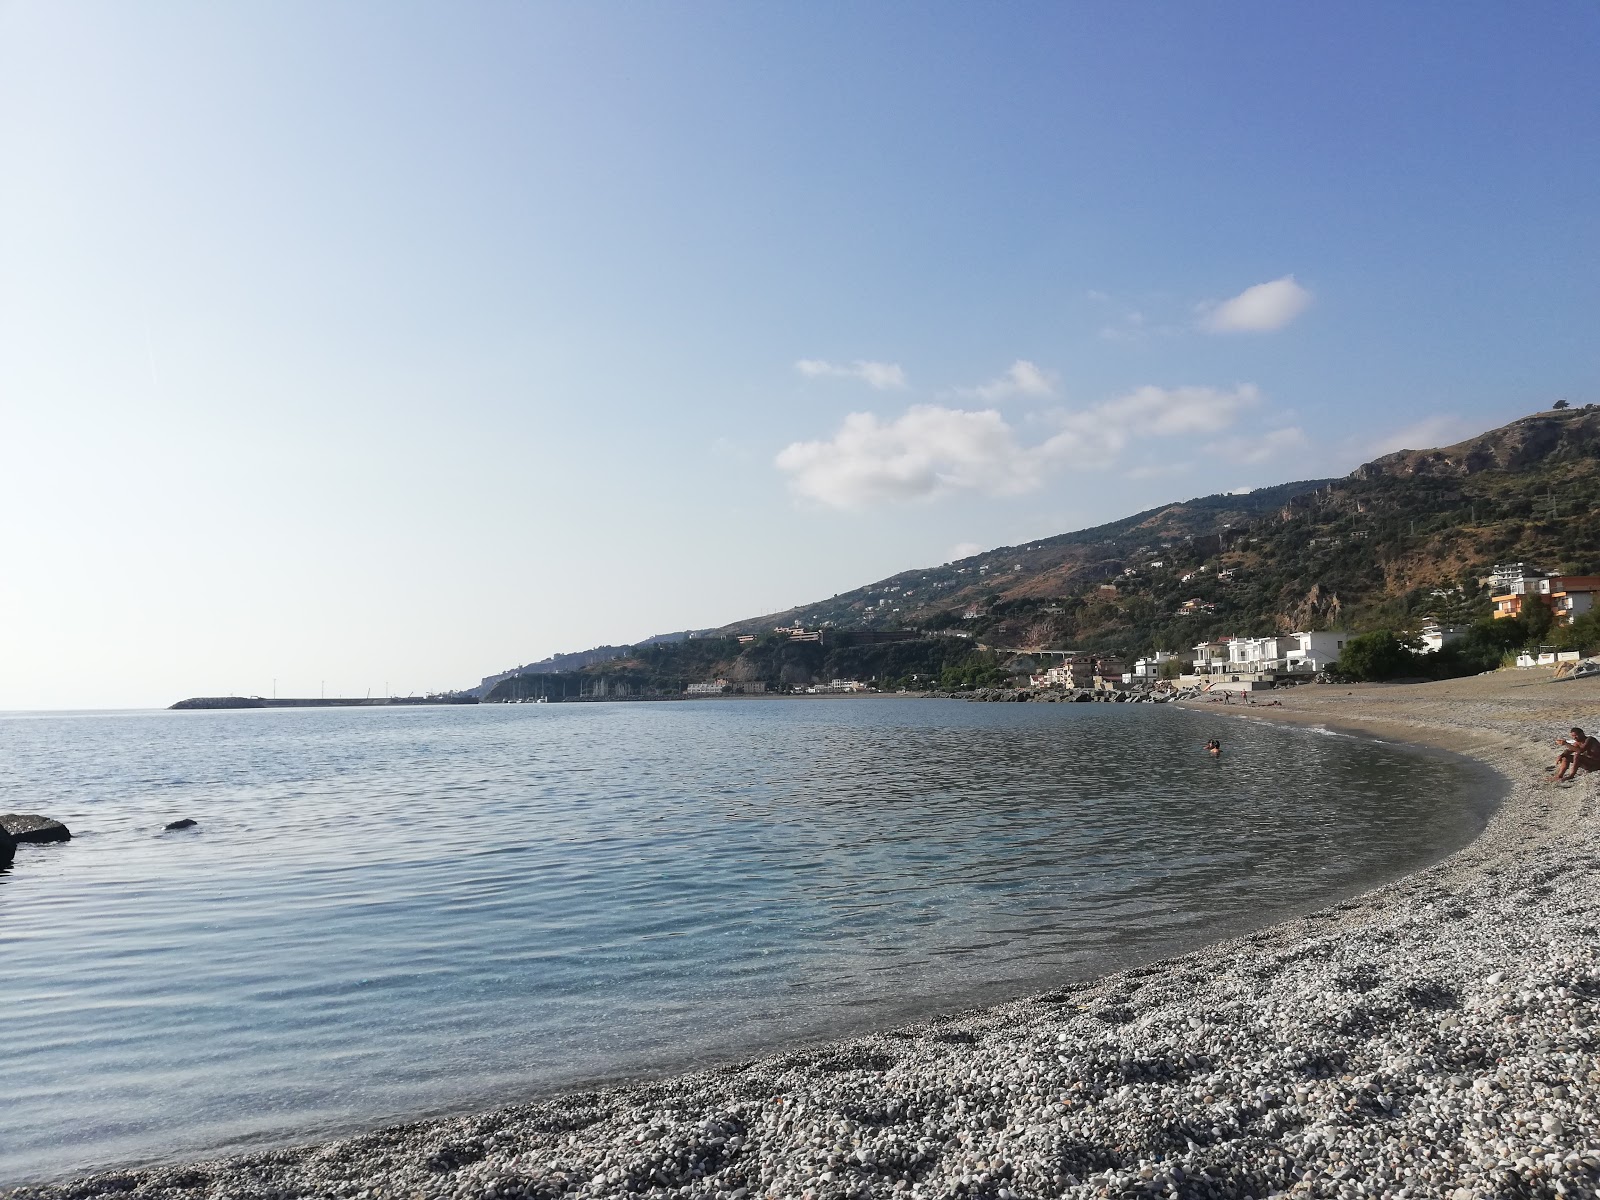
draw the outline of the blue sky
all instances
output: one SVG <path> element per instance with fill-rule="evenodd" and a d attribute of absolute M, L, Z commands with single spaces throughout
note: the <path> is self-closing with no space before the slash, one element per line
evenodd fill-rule
<path fill-rule="evenodd" d="M 1174 498 L 1346 471 L 1383 449 L 1448 442 L 1554 401 L 1599 402 L 1599 8 L 1576 2 L 1534 5 L 1043 5 L 3 4 L 0 17 L 0 552 L 0 708 L 162 704 L 187 694 L 407 692 L 455 685 L 555 651 L 709 625 L 825 596 L 904 568 L 1087 525 Z"/>

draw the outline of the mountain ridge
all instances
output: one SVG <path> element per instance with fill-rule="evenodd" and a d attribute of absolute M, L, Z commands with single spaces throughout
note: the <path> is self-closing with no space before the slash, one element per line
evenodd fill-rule
<path fill-rule="evenodd" d="M 647 692 L 710 676 L 787 685 L 831 671 L 876 672 L 883 679 L 994 675 L 1001 665 L 986 647 L 1031 650 L 1070 648 L 1131 655 L 1184 648 L 1206 638 L 1324 628 L 1416 630 L 1427 618 L 1463 623 L 1488 616 L 1487 573 L 1496 561 L 1523 560 L 1575 574 L 1600 566 L 1600 406 L 1533 413 L 1446 447 L 1398 451 L 1375 458 L 1342 477 L 1288 482 L 1240 494 L 1216 494 L 1156 506 L 1115 521 L 1014 546 L 999 547 L 936 567 L 910 569 L 821 601 L 746 619 L 668 645 L 642 646 L 582 670 L 629 680 Z M 793 645 L 773 630 L 797 626 L 840 631 L 917 631 L 923 637 L 894 647 L 839 643 L 832 653 Z"/>

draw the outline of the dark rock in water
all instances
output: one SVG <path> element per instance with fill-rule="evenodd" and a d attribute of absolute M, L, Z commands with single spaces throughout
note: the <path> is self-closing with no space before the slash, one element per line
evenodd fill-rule
<path fill-rule="evenodd" d="M 58 821 L 35 814 L 9 814 L 0 814 L 0 824 L 16 842 L 38 844 L 68 841 L 72 835 L 66 826 Z"/>
<path fill-rule="evenodd" d="M 185 818 L 168 823 L 164 828 L 169 831 L 186 829 L 195 827 L 199 824 L 196 820 L 188 818 Z"/>
<path fill-rule="evenodd" d="M 16 840 L 0 825 L 0 869 L 4 869 L 12 863 L 15 854 Z"/>

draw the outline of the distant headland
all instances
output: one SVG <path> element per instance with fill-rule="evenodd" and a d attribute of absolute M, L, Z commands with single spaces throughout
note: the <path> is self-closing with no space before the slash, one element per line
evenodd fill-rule
<path fill-rule="evenodd" d="M 477 697 L 468 694 L 451 693 L 422 697 L 310 698 L 272 698 L 231 696 L 219 697 L 194 697 L 182 700 L 169 707 L 174 710 L 206 710 L 241 709 L 347 707 L 443 705 L 479 703 Z"/>

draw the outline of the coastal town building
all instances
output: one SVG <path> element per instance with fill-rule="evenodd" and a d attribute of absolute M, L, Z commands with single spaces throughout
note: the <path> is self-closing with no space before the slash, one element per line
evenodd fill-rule
<path fill-rule="evenodd" d="M 1193 674 L 1202 676 L 1219 672 L 1229 662 L 1228 644 L 1233 640 L 1229 637 L 1224 637 L 1211 641 L 1199 643 L 1192 649 Z"/>
<path fill-rule="evenodd" d="M 1521 616 L 1531 604 L 1540 604 L 1549 609 L 1557 624 L 1568 624 L 1577 616 L 1593 608 L 1600 589 L 1600 575 L 1547 575 L 1541 572 L 1524 571 L 1516 577 L 1502 576 L 1497 566 L 1495 581 L 1507 588 L 1492 595 L 1494 619 L 1507 619 Z"/>
<path fill-rule="evenodd" d="M 1126 667 L 1122 659 L 1114 657 L 1104 657 L 1096 660 L 1093 674 L 1094 686 L 1103 689 L 1117 690 L 1123 686 Z"/>
<path fill-rule="evenodd" d="M 1185 616 L 1214 613 L 1216 609 L 1216 604 L 1199 598 L 1191 598 L 1181 603 L 1177 611 L 1179 616 Z"/>
<path fill-rule="evenodd" d="M 1466 627 L 1429 622 L 1422 627 L 1420 637 L 1426 652 L 1437 652 L 1466 634 Z"/>
<path fill-rule="evenodd" d="M 688 684 L 684 693 L 691 696 L 702 695 L 721 695 L 731 687 L 729 681 L 725 679 L 717 679 L 712 681 Z"/>
<path fill-rule="evenodd" d="M 1065 656 L 1060 664 L 1029 676 L 1030 686 L 1039 688 L 1091 689 L 1097 687 L 1097 680 L 1111 680 L 1120 685 L 1122 681 L 1123 669 L 1121 661 L 1108 656 L 1097 659 L 1093 655 L 1073 653 Z"/>
<path fill-rule="evenodd" d="M 1538 569 L 1525 562 L 1495 564 L 1487 582 L 1492 594 L 1508 594 L 1518 591 L 1518 586 L 1530 580 L 1545 578 L 1548 573 Z"/>
<path fill-rule="evenodd" d="M 1197 644 L 1193 649 L 1194 665 L 1186 681 L 1199 682 L 1257 683 L 1267 685 L 1280 678 L 1304 678 L 1328 667 L 1337 660 L 1349 635 L 1335 631 L 1305 631 L 1289 634 L 1260 637 L 1225 637 Z"/>
<path fill-rule="evenodd" d="M 1191 660 L 1191 654 L 1157 650 L 1154 655 L 1138 659 L 1134 664 L 1132 671 L 1126 676 L 1127 682 L 1156 680 L 1161 677 L 1163 667 L 1170 662 L 1181 662 L 1187 665 Z"/>
<path fill-rule="evenodd" d="M 867 683 L 855 680 L 847 680 L 835 679 L 827 683 L 816 684 L 805 689 L 808 693 L 815 694 L 844 693 L 856 693 L 868 691 L 870 687 Z"/>

